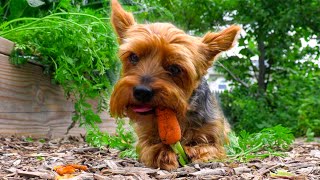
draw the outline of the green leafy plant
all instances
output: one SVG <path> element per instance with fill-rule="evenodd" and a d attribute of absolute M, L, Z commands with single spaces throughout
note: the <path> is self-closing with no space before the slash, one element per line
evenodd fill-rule
<path fill-rule="evenodd" d="M 4 22 L 0 26 L 0 35 L 16 43 L 15 50 L 12 54 L 11 59 L 13 64 L 20 65 L 25 63 L 30 60 L 44 66 L 44 72 L 52 76 L 54 82 L 62 86 L 67 97 L 74 101 L 75 114 L 73 120 L 79 122 L 87 127 L 95 127 L 101 120 L 97 113 L 106 108 L 107 99 L 112 89 L 113 84 L 117 78 L 119 70 L 119 64 L 116 57 L 117 44 L 108 19 L 104 18 L 104 13 L 98 13 L 89 9 L 79 10 L 75 8 L 69 8 L 69 13 L 62 9 L 58 12 L 39 18 L 27 17 L 23 17 Z M 87 101 L 93 99 L 98 101 L 98 106 L 94 107 Z"/>
<path fill-rule="evenodd" d="M 30 137 L 26 137 L 24 140 L 27 142 L 34 142 L 34 139 Z"/>
<path fill-rule="evenodd" d="M 46 159 L 42 156 L 38 156 L 35 158 L 39 161 L 44 161 Z"/>
<path fill-rule="evenodd" d="M 267 94 L 262 97 L 257 97 L 255 94 L 257 88 L 253 84 L 251 88 L 237 87 L 229 92 L 223 92 L 220 96 L 224 111 L 233 126 L 235 131 L 239 132 L 244 129 L 250 132 L 257 132 L 266 127 L 272 127 L 278 124 L 280 124 L 291 129 L 295 136 L 305 136 L 307 131 L 309 128 L 314 132 L 316 137 L 320 135 L 320 114 L 318 110 L 320 107 L 320 92 L 317 84 L 320 84 L 319 75 L 319 67 L 317 64 L 304 62 L 306 63 L 301 64 L 299 63 L 286 72 L 288 78 L 283 78 L 278 76 L 274 76 L 275 82 L 271 82 L 274 86 L 273 88 L 267 89 Z"/>
<path fill-rule="evenodd" d="M 110 135 L 110 134 L 106 132 L 102 132 L 96 129 L 92 129 L 88 131 L 86 138 L 86 141 L 91 145 L 97 147 L 101 147 L 106 146 L 120 150 L 119 156 L 123 158 L 124 157 L 128 157 L 136 159 L 138 157 L 137 156 L 134 144 L 136 141 L 135 134 L 131 126 L 130 125 L 126 125 L 125 120 L 118 120 L 117 122 L 117 126 L 115 135 Z"/>
<path fill-rule="evenodd" d="M 310 127 L 309 129 L 308 127 L 306 134 L 307 139 L 306 140 L 307 142 L 311 142 L 315 140 L 314 136 L 315 134 Z"/>
<path fill-rule="evenodd" d="M 45 143 L 47 141 L 44 139 L 39 139 L 40 144 L 41 143 Z"/>
<path fill-rule="evenodd" d="M 266 128 L 261 131 L 257 133 L 249 133 L 245 130 L 240 132 L 238 137 L 234 132 L 229 133 L 230 144 L 226 146 L 228 157 L 232 160 L 247 161 L 254 158 L 264 158 L 270 156 L 270 155 L 279 156 L 283 155 L 282 151 L 287 151 L 294 140 L 294 136 L 289 129 L 280 125 L 270 128 Z"/>

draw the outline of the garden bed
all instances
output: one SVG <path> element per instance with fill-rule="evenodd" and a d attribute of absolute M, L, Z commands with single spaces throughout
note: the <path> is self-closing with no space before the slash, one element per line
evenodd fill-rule
<path fill-rule="evenodd" d="M 27 138 L 13 137 L 0 137 L 0 179 L 53 179 L 58 176 L 53 170 L 53 166 L 64 164 L 80 164 L 88 166 L 89 170 L 86 172 L 81 172 L 74 174 L 73 180 L 80 179 L 84 180 L 97 179 L 190 179 L 268 179 L 272 178 L 279 179 L 308 179 L 313 180 L 320 178 L 320 143 L 312 142 L 308 143 L 303 139 L 296 140 L 286 157 L 270 157 L 263 160 L 252 160 L 246 163 L 240 163 L 236 162 L 230 163 L 216 162 L 201 164 L 191 164 L 187 166 L 171 172 L 143 167 L 145 166 L 133 159 L 121 159 L 118 155 L 119 151 L 114 149 L 106 148 L 101 149 L 88 146 L 81 137 L 77 137 L 71 136 L 63 138 L 50 140 L 46 139 L 39 140 Z M 285 171 L 289 172 L 281 177 L 279 172 L 284 173 Z M 272 173 L 276 173 L 278 170 L 278 174 L 271 177 Z"/>
<path fill-rule="evenodd" d="M 72 122 L 72 118 L 74 111 L 74 105 L 71 100 L 67 100 L 61 87 L 51 83 L 51 77 L 44 75 L 42 66 L 41 65 L 29 62 L 19 67 L 12 65 L 9 61 L 9 56 L 14 45 L 14 43 L 0 37 L 0 102 L 0 134 L 9 135 L 21 135 L 37 137 L 62 137 L 67 131 L 67 129 Z M 102 112 L 100 116 L 103 122 L 100 126 L 102 130 L 111 133 L 115 133 L 116 121 L 110 117 L 107 112 Z M 76 127 L 71 129 L 69 133 L 71 135 L 78 135 L 85 132 L 85 128 L 78 128 L 76 124 Z"/>

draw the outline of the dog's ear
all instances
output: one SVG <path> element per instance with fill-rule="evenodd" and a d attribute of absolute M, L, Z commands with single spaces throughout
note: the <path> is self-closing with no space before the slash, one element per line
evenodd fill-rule
<path fill-rule="evenodd" d="M 234 25 L 220 32 L 216 33 L 208 32 L 201 40 L 203 44 L 204 42 L 205 48 L 205 56 L 210 66 L 217 55 L 222 52 L 228 50 L 233 47 L 234 44 L 241 29 L 239 26 Z"/>
<path fill-rule="evenodd" d="M 111 21 L 114 28 L 118 36 L 118 40 L 120 44 L 121 43 L 123 38 L 124 38 L 125 33 L 130 27 L 131 26 L 135 24 L 135 22 L 134 18 L 132 14 L 125 11 L 117 0 L 112 0 L 111 5 Z"/>

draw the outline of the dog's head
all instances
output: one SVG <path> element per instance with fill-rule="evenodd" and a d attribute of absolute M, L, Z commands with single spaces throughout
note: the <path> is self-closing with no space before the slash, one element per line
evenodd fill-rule
<path fill-rule="evenodd" d="M 120 80 L 117 83 L 112 94 L 110 104 L 111 115 L 120 117 L 128 116 L 132 119 L 142 118 L 148 116 L 153 116 L 155 108 L 161 106 L 175 110 L 178 114 L 183 116 L 186 112 L 188 107 L 188 101 L 194 91 L 198 86 L 202 77 L 206 74 L 207 70 L 211 66 L 218 54 L 231 48 L 240 29 L 238 26 L 232 26 L 218 33 L 208 33 L 202 37 L 194 37 L 187 34 L 173 25 L 168 23 L 137 24 L 131 13 L 126 12 L 116 0 L 112 0 L 112 13 L 111 18 L 112 24 L 118 36 L 118 41 L 120 45 L 119 54 L 122 64 L 122 72 Z"/>

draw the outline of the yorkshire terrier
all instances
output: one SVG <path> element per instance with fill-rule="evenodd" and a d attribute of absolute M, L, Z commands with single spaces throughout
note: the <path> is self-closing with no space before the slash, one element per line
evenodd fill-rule
<path fill-rule="evenodd" d="M 206 162 L 216 159 L 221 159 L 226 156 L 224 145 L 228 140 L 227 135 L 230 129 L 229 125 L 225 118 L 204 77 L 218 55 L 232 47 L 240 30 L 239 26 L 232 26 L 218 33 L 209 32 L 202 37 L 191 36 L 169 23 L 138 24 L 131 13 L 125 11 L 117 0 L 112 0 L 111 22 L 118 37 L 119 46 L 119 54 L 122 64 L 122 70 L 121 77 L 115 86 L 110 101 L 110 112 L 113 117 L 129 117 L 133 123 L 138 138 L 137 149 L 140 161 L 150 167 L 171 170 L 179 167 L 177 156 L 169 146 L 162 143 L 159 137 L 155 112 L 155 108 L 164 107 L 172 109 L 177 115 L 182 134 L 181 143 L 187 155 L 192 162 Z"/>

